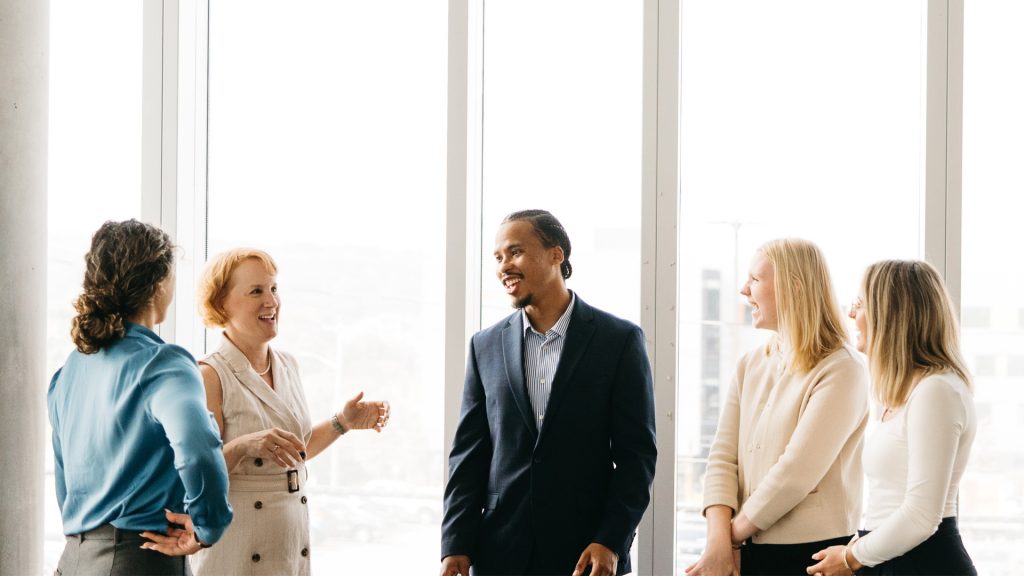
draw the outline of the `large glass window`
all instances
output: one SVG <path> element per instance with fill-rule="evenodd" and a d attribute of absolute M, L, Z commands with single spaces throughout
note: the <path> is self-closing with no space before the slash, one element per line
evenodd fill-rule
<path fill-rule="evenodd" d="M 488 326 L 511 312 L 507 299 L 494 276 L 493 251 L 495 233 L 502 218 L 513 211 L 534 208 L 548 209 L 564 224 L 572 243 L 573 276 L 567 284 L 589 303 L 639 323 L 640 272 L 641 148 L 643 7 L 640 3 L 598 2 L 579 0 L 554 2 L 490 0 L 484 4 L 482 186 L 482 326 Z"/>
<path fill-rule="evenodd" d="M 48 376 L 58 369 L 71 351 L 70 323 L 75 313 L 72 304 L 80 292 L 85 267 L 84 260 L 92 235 L 104 221 L 140 218 L 142 49 L 142 4 L 131 0 L 108 0 L 86 3 L 63 0 L 50 0 L 50 16 L 48 212 L 47 233 L 48 251 L 47 274 L 47 339 L 46 368 Z M 64 546 L 63 528 L 54 490 L 52 453 L 48 428 L 44 525 L 44 573 L 52 575 Z"/>
<path fill-rule="evenodd" d="M 445 159 L 446 2 L 342 3 L 323 0 L 299 3 L 265 0 L 243 4 L 212 2 L 210 15 L 208 252 L 212 255 L 229 248 L 252 245 L 269 251 L 278 262 L 282 308 L 279 337 L 272 344 L 296 356 L 314 422 L 325 420 L 358 391 L 392 402 L 393 417 L 385 433 L 351 432 L 310 463 L 311 555 L 314 573 L 413 573 L 438 564 L 443 465 L 443 343 Z M 206 351 L 212 351 L 220 334 L 209 332 Z"/>
<path fill-rule="evenodd" d="M 1020 160 L 1024 155 L 1024 72 L 1019 65 L 1024 43 L 1020 30 L 1024 23 L 1024 5 L 1013 1 L 981 0 L 964 4 L 964 86 L 961 316 L 964 353 L 974 376 L 978 432 L 960 491 L 960 524 L 967 549 L 982 574 L 1016 574 L 1024 564 L 1024 550 L 1018 545 L 1024 538 L 1024 448 L 1018 440 L 1024 432 L 1024 376 L 1020 356 L 1024 348 L 1024 309 L 1018 289 L 1024 282 L 1024 270 L 1014 262 L 1017 250 L 1024 245 L 1024 234 L 1018 221 L 1024 208 L 1024 175 Z"/>
<path fill-rule="evenodd" d="M 566 285 L 588 303 L 639 324 L 640 308 L 641 179 L 643 3 L 588 0 L 530 1 L 490 0 L 484 3 L 482 84 L 483 88 L 481 214 L 481 327 L 490 326 L 513 311 L 495 276 L 493 252 L 495 234 L 503 217 L 514 211 L 537 208 L 551 211 L 564 225 L 571 241 L 573 274 Z M 637 566 L 637 542 L 632 547 L 633 565 Z"/>
<path fill-rule="evenodd" d="M 447 2 L 352 3 L 257 0 L 244 4 L 210 2 L 208 164 L 197 161 L 196 179 L 207 178 L 208 199 L 179 198 L 179 239 L 191 261 L 238 245 L 265 248 L 279 261 L 284 313 L 276 345 L 298 357 L 313 420 L 325 419 L 356 391 L 391 400 L 395 416 L 385 434 L 350 434 L 310 464 L 313 571 L 410 572 L 437 565 L 444 454 L 442 435 L 445 251 L 445 222 Z M 676 559 L 680 571 L 702 552 L 705 533 L 700 511 L 705 460 L 717 427 L 720 401 L 740 355 L 768 337 L 750 327 L 750 310 L 738 292 L 756 246 L 773 237 L 800 235 L 825 249 L 841 301 L 853 299 L 865 265 L 881 258 L 921 257 L 926 0 L 843 3 L 681 0 L 678 307 Z M 483 7 L 481 89 L 479 171 L 481 326 L 489 326 L 512 311 L 493 274 L 492 239 L 502 217 L 513 210 L 544 207 L 562 219 L 572 239 L 574 274 L 568 285 L 589 303 L 639 323 L 641 255 L 641 150 L 643 3 L 582 0 L 487 0 Z M 961 315 L 966 355 L 975 378 L 980 431 L 961 491 L 961 530 L 982 574 L 1011 574 L 1023 563 L 1024 451 L 1016 442 L 1024 415 L 1024 310 L 1011 289 L 1024 281 L 1020 267 L 1002 265 L 998 256 L 1024 242 L 1014 219 L 1024 208 L 1024 176 L 1021 172 L 1024 80 L 1014 57 L 1023 52 L 1024 8 L 1013 0 L 977 0 L 965 8 Z M 47 370 L 53 373 L 72 348 L 68 330 L 90 236 L 103 221 L 141 216 L 142 4 L 125 0 L 80 4 L 51 0 Z M 189 330 L 194 278 L 179 278 L 178 339 L 200 358 L 217 344 L 218 333 Z M 51 574 L 65 542 L 54 497 L 52 461 L 46 467 L 45 570 Z M 182 117 L 205 107 L 201 83 L 182 85 Z M 192 245 L 208 229 L 208 245 Z"/>
<path fill-rule="evenodd" d="M 680 115 L 679 318 L 677 476 L 677 564 L 680 570 L 697 559 L 705 545 L 705 524 L 701 515 L 703 480 L 707 454 L 717 428 L 720 405 L 740 354 L 765 341 L 769 333 L 750 327 L 750 310 L 739 292 L 755 249 L 769 239 L 791 235 L 812 240 L 825 251 L 840 300 L 846 304 L 856 295 L 864 266 L 877 259 L 921 256 L 920 218 L 923 189 L 925 1 L 844 3 L 683 0 L 681 8 Z"/>

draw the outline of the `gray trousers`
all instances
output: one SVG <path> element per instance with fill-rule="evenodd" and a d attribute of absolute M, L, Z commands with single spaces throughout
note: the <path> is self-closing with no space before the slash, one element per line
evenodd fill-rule
<path fill-rule="evenodd" d="M 141 549 L 140 546 L 146 541 L 139 533 L 117 529 L 110 525 L 105 525 L 82 534 L 66 536 L 66 545 L 54 576 L 192 576 L 186 557 L 170 557 L 156 551 Z"/>

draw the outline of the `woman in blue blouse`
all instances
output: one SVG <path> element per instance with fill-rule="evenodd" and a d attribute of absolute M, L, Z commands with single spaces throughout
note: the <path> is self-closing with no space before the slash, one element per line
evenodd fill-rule
<path fill-rule="evenodd" d="M 204 390 L 194 358 L 181 347 L 164 343 L 152 328 L 163 321 L 174 293 L 174 247 L 166 233 L 150 225 L 132 220 L 106 223 L 95 233 L 86 260 L 86 271 L 71 332 L 76 348 L 51 380 L 47 398 L 54 453 L 56 490 L 67 542 L 56 572 L 65 576 L 76 574 L 189 574 L 185 556 L 217 541 L 233 517 L 227 498 L 227 475 L 219 432 L 206 407 Z M 168 530 L 168 522 L 182 524 Z"/>

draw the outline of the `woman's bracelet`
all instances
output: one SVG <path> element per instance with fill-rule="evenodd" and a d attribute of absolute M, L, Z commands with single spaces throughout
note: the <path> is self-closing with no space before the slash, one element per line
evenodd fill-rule
<path fill-rule="evenodd" d="M 851 567 L 847 558 L 847 555 L 849 551 L 849 546 L 844 546 L 842 553 L 842 560 L 845 568 L 852 573 L 853 571 Z"/>
<path fill-rule="evenodd" d="M 348 430 L 339 420 L 337 414 L 333 414 L 330 421 L 335 431 L 340 435 L 344 435 Z"/>

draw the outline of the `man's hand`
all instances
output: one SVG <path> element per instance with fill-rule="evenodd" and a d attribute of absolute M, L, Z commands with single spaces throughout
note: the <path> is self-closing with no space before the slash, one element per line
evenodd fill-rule
<path fill-rule="evenodd" d="M 181 556 L 194 554 L 203 547 L 195 537 L 193 524 L 189 514 L 177 514 L 165 509 L 166 518 L 170 524 L 184 525 L 184 530 L 170 525 L 166 535 L 147 531 L 140 535 L 152 541 L 143 544 L 141 548 L 158 551 L 168 556 Z"/>
<path fill-rule="evenodd" d="M 444 558 L 442 561 L 440 576 L 469 576 L 469 568 L 471 564 L 469 556 L 465 555 L 452 555 Z"/>
<path fill-rule="evenodd" d="M 618 559 L 618 555 L 610 549 L 603 545 L 595 542 L 590 544 L 583 552 L 576 566 L 572 576 L 582 576 L 584 571 L 588 565 L 592 566 L 591 571 L 591 576 L 615 576 L 617 568 Z"/>

